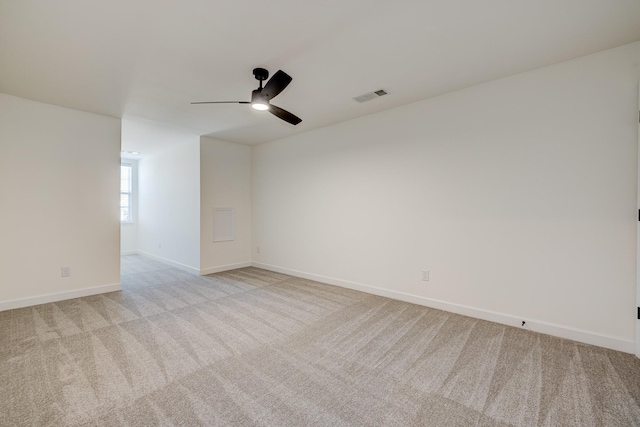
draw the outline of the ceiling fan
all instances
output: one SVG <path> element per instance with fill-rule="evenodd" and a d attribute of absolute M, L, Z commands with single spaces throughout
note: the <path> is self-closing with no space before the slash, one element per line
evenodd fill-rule
<path fill-rule="evenodd" d="M 277 71 L 265 85 L 263 89 L 262 82 L 268 78 L 269 73 L 266 69 L 260 68 L 256 68 L 252 71 L 254 76 L 260 83 L 259 88 L 252 91 L 251 101 L 223 101 L 201 102 L 192 102 L 191 104 L 235 103 L 242 104 L 250 104 L 255 110 L 267 110 L 277 117 L 293 125 L 299 124 L 302 120 L 293 114 L 283 109 L 271 104 L 268 102 L 282 92 L 289 84 L 293 78 L 281 70 Z"/>

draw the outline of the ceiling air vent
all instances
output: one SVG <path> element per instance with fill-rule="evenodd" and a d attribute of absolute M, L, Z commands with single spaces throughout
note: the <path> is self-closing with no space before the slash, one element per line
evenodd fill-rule
<path fill-rule="evenodd" d="M 354 98 L 353 99 L 358 102 L 361 103 L 380 97 L 387 94 L 387 93 L 384 89 L 380 89 L 380 90 L 375 91 L 358 96 Z"/>

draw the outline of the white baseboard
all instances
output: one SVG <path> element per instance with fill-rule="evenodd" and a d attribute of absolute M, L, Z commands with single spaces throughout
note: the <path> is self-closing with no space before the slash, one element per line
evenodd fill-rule
<path fill-rule="evenodd" d="M 134 255 L 138 254 L 138 252 L 137 250 L 133 250 L 131 251 L 121 251 L 121 255 Z"/>
<path fill-rule="evenodd" d="M 82 297 L 110 292 L 121 291 L 121 286 L 120 282 L 115 284 L 105 285 L 68 291 L 59 292 L 24 298 L 5 301 L 0 302 L 0 311 L 8 310 L 43 304 Z"/>
<path fill-rule="evenodd" d="M 400 292 L 384 289 L 362 284 L 285 268 L 256 262 L 252 262 L 254 267 L 329 284 L 389 298 L 438 309 L 480 319 L 516 327 L 520 327 L 523 319 L 526 323 L 526 328 L 533 331 L 558 337 L 633 354 L 636 350 L 635 342 L 625 338 L 601 334 L 570 327 L 555 324 L 472 307 Z"/>
<path fill-rule="evenodd" d="M 251 267 L 253 262 L 248 261 L 246 262 L 238 263 L 202 269 L 200 269 L 199 275 L 206 275 L 226 271 L 240 268 Z"/>
<path fill-rule="evenodd" d="M 142 251 L 138 250 L 137 253 L 138 254 L 154 260 L 159 261 L 172 266 L 191 273 L 198 275 L 200 274 L 200 270 L 194 267 L 180 263 L 161 257 Z"/>

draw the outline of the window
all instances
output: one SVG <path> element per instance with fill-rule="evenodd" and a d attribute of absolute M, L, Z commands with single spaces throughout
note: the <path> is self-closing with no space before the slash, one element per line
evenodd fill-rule
<path fill-rule="evenodd" d="M 120 211 L 120 220 L 124 223 L 133 222 L 132 213 L 132 166 L 129 164 L 121 164 L 121 188 Z"/>

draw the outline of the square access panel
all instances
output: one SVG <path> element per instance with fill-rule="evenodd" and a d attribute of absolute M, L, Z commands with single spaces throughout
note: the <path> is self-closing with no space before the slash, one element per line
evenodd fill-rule
<path fill-rule="evenodd" d="M 213 208 L 213 242 L 232 241 L 234 240 L 234 218 L 235 208 Z"/>

